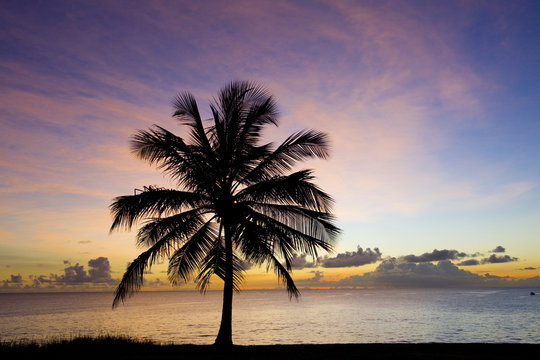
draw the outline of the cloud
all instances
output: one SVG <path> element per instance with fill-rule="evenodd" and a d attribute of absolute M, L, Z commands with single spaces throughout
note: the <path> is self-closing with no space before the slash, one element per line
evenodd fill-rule
<path fill-rule="evenodd" d="M 380 259 L 382 254 L 378 248 L 374 248 L 372 251 L 369 247 L 364 251 L 359 245 L 356 252 L 348 252 L 337 254 L 337 257 L 325 257 L 318 260 L 322 267 L 330 268 L 341 267 L 354 267 L 374 263 Z"/>
<path fill-rule="evenodd" d="M 88 262 L 89 269 L 88 273 L 89 273 L 90 282 L 111 282 L 111 269 L 110 264 L 108 258 L 104 257 L 99 257 Z"/>
<path fill-rule="evenodd" d="M 540 286 L 540 276 L 527 279 L 515 279 L 488 274 L 480 275 L 461 269 L 448 260 L 439 261 L 436 265 L 430 262 L 416 263 L 404 262 L 401 258 L 385 258 L 373 272 L 369 272 L 362 275 L 353 275 L 337 281 L 325 281 L 323 277 L 318 274 L 312 278 L 303 280 L 301 284 L 305 286 L 332 287 L 395 287 L 399 288 L 408 287 L 430 288 L 441 287 L 474 287 L 497 286 Z"/>
<path fill-rule="evenodd" d="M 508 255 L 501 256 L 497 256 L 494 254 L 490 256 L 490 257 L 482 259 L 482 264 L 491 263 L 503 263 L 515 261 L 518 261 L 518 258 L 512 257 L 511 257 Z"/>
<path fill-rule="evenodd" d="M 22 281 L 22 277 L 19 273 L 18 275 L 12 275 L 14 274 L 10 275 L 11 278 L 10 282 L 13 283 L 21 283 Z"/>
<path fill-rule="evenodd" d="M 63 283 L 72 285 L 90 283 L 110 283 L 114 282 L 111 277 L 111 270 L 108 258 L 104 257 L 98 257 L 98 258 L 89 260 L 88 265 L 89 269 L 87 273 L 83 265 L 78 264 L 67 266 L 64 270 L 64 274 L 60 275 L 52 275 L 56 283 Z M 64 264 L 68 265 L 69 261 L 64 261 Z"/>
<path fill-rule="evenodd" d="M 311 280 L 315 281 L 319 281 L 321 280 L 323 276 L 323 272 L 319 271 L 313 271 L 311 272 L 315 274 L 314 275 L 312 279 Z"/>
<path fill-rule="evenodd" d="M 302 255 L 295 254 L 291 262 L 291 265 L 293 269 L 295 269 L 299 270 L 305 268 L 312 268 L 316 266 L 316 262 L 308 262 L 307 259 L 307 255 L 305 254 L 300 254 Z"/>
<path fill-rule="evenodd" d="M 509 255 L 499 256 L 492 254 L 492 255 L 486 258 L 481 259 L 480 261 L 475 259 L 471 259 L 463 261 L 457 264 L 457 265 L 464 266 L 473 266 L 483 264 L 487 264 L 504 263 L 509 262 L 518 261 L 519 259 L 515 257 L 510 257 Z M 496 250 L 501 247 L 497 247 L 495 250 Z M 495 252 L 493 249 L 493 251 L 490 252 Z"/>
<path fill-rule="evenodd" d="M 283 129 L 307 124 L 330 132 L 336 144 L 332 160 L 317 170 L 324 185 L 337 199 L 339 220 L 359 219 L 385 213 L 416 214 L 426 209 L 485 205 L 502 204 L 526 193 L 535 186 L 523 172 L 514 172 L 500 164 L 523 163 L 508 161 L 486 161 L 490 147 L 476 139 L 497 138 L 483 127 L 470 148 L 459 135 L 475 125 L 470 118 L 491 118 L 482 113 L 492 80 L 474 64 L 463 49 L 467 35 L 462 16 L 470 22 L 470 13 L 439 7 L 434 17 L 431 9 L 407 5 L 336 2 L 315 6 L 288 2 L 266 3 L 248 7 L 245 3 L 172 6 L 149 2 L 129 10 L 120 5 L 73 7 L 64 15 L 65 9 L 40 4 L 30 7 L 6 6 L 6 20 L 11 32 L 6 41 L 14 50 L 5 54 L 1 67 L 4 120 L 2 146 L 8 195 L 2 194 L 1 206 L 11 213 L 14 208 L 33 223 L 6 220 L 13 234 L 19 228 L 31 229 L 19 239 L 43 237 L 43 231 L 35 222 L 44 222 L 53 207 L 58 215 L 80 209 L 81 200 L 71 206 L 66 193 L 99 195 L 99 203 L 90 210 L 104 213 L 103 197 L 139 182 L 144 185 L 149 176 L 142 164 L 131 158 L 126 144 L 127 134 L 149 122 L 169 120 L 167 101 L 178 87 L 191 90 L 199 98 L 207 98 L 232 75 L 259 78 L 274 91 L 283 109 Z M 59 215 L 52 239 L 63 233 L 74 238 L 93 226 L 87 223 L 65 232 L 66 217 Z M 213 27 L 196 20 L 209 11 L 215 16 Z M 457 168 L 443 153 L 455 153 L 461 167 Z M 38 216 L 24 215 L 31 208 Z M 88 237 L 104 244 L 107 239 Z M 131 27 L 134 18 L 142 26 Z M 166 48 L 171 42 L 182 46 Z M 43 248 L 56 248 L 44 242 Z M 54 197 L 60 204 L 49 204 Z M 304 267 L 315 266 L 305 260 Z"/>
<path fill-rule="evenodd" d="M 240 264 L 239 264 L 241 269 L 245 271 L 251 269 L 252 265 L 250 262 L 242 259 L 240 259 Z"/>
<path fill-rule="evenodd" d="M 27 278 L 31 281 L 25 281 L 21 275 L 11 275 L 11 279 L 3 280 L 3 289 L 36 289 L 45 287 L 49 289 L 63 288 L 69 286 L 91 285 L 93 288 L 97 285 L 111 285 L 115 284 L 119 281 L 111 277 L 111 267 L 107 257 L 98 257 L 88 261 L 88 272 L 84 266 L 77 263 L 72 266 L 69 260 L 63 260 L 65 267 L 62 274 L 50 274 L 48 277 L 44 275 L 31 275 Z"/>
<path fill-rule="evenodd" d="M 167 285 L 167 283 L 162 282 L 161 279 L 156 277 L 154 280 L 145 281 L 145 286 L 155 287 L 164 286 L 162 285 Z"/>
<path fill-rule="evenodd" d="M 507 250 L 505 248 L 499 245 L 500 246 L 498 246 L 494 249 L 489 252 L 498 253 L 503 253 Z"/>
<path fill-rule="evenodd" d="M 373 249 L 368 248 L 364 251 L 362 247 L 358 246 L 356 251 L 340 253 L 333 257 L 326 256 L 317 258 L 316 261 L 309 261 L 306 254 L 301 254 L 299 255 L 295 254 L 291 262 L 292 268 L 298 270 L 306 268 L 322 267 L 326 268 L 349 267 L 355 267 L 373 263 L 380 260 L 382 254 L 378 248 Z"/>
<path fill-rule="evenodd" d="M 56 282 L 60 283 L 75 284 L 79 284 L 88 282 L 90 280 L 85 269 L 84 271 L 84 266 L 81 265 L 77 264 L 69 266 L 64 269 L 64 274 L 60 275 L 52 275 Z"/>
<path fill-rule="evenodd" d="M 378 248 L 364 250 L 359 246 L 356 252 L 347 252 L 338 254 L 334 257 L 320 257 L 315 262 L 310 262 L 305 254 L 299 255 L 295 255 L 292 262 L 293 269 L 300 269 L 318 267 L 330 268 L 345 267 L 354 267 L 374 263 L 381 260 L 382 254 Z M 425 263 L 448 260 L 459 260 L 465 257 L 474 257 L 481 256 L 481 253 L 468 254 L 455 250 L 442 249 L 444 250 L 435 249 L 431 252 L 427 252 L 420 255 L 416 255 L 412 254 L 398 257 L 398 263 Z M 495 254 L 481 260 L 474 259 L 470 259 L 459 262 L 457 265 L 462 266 L 472 266 L 491 263 L 502 263 L 506 262 L 517 261 L 518 259 L 507 255 L 503 256 L 497 256 Z M 500 252 L 505 249 L 501 246 L 499 246 L 492 251 L 497 250 Z M 378 266 L 385 266 L 383 263 Z"/>
<path fill-rule="evenodd" d="M 413 255 L 407 255 L 402 257 L 403 260 L 407 262 L 414 263 L 426 262 L 446 260 L 456 260 L 463 257 L 467 257 L 467 253 L 459 252 L 456 250 L 439 250 L 435 249 L 430 253 L 425 253 L 419 256 Z"/>
<path fill-rule="evenodd" d="M 364 274 L 361 278 L 355 278 L 343 279 L 342 282 L 347 283 L 354 283 L 354 281 L 362 280 L 371 285 L 399 287 L 448 287 L 466 285 L 474 285 L 479 283 L 483 280 L 481 276 L 461 269 L 448 260 L 443 260 L 435 264 L 429 262 L 417 263 L 403 262 L 399 259 L 391 258 L 383 261 L 373 272 Z"/>
<path fill-rule="evenodd" d="M 2 288 L 6 289 L 15 288 L 20 288 L 22 285 L 22 277 L 20 274 L 16 275 L 11 274 L 10 277 L 10 279 L 3 280 L 3 283 Z"/>
<path fill-rule="evenodd" d="M 296 282 L 298 286 L 305 286 L 309 287 L 310 286 L 315 285 L 320 282 L 323 278 L 323 272 L 316 270 L 318 271 L 311 271 L 310 273 L 314 274 L 313 277 L 306 279 L 301 279 L 294 281 Z"/>
<path fill-rule="evenodd" d="M 479 265 L 480 263 L 478 260 L 474 259 L 469 259 L 471 260 L 466 260 L 459 263 L 456 265 L 463 266 L 470 266 Z"/>
<path fill-rule="evenodd" d="M 536 270 L 536 268 L 534 267 L 528 267 L 521 269 L 522 270 Z"/>
<path fill-rule="evenodd" d="M 54 288 L 51 284 L 55 281 L 42 275 L 40 276 L 36 276 L 30 275 L 29 277 L 33 284 L 29 286 L 32 288 L 41 288 L 43 284 L 44 285 L 47 285 L 48 288 Z"/>

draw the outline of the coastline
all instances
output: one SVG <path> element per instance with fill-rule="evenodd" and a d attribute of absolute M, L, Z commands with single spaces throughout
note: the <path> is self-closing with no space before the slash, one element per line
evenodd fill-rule
<path fill-rule="evenodd" d="M 190 360 L 221 359 L 226 355 L 236 360 L 247 359 L 296 359 L 358 359 L 363 358 L 390 359 L 500 359 L 513 359 L 524 358 L 526 354 L 539 354 L 540 344 L 498 343 L 389 343 L 355 344 L 257 345 L 235 345 L 230 348 L 222 348 L 209 345 L 189 345 L 159 344 L 116 337 L 104 337 L 100 338 L 75 338 L 71 340 L 61 340 L 40 345 L 35 343 L 1 343 L 0 348 L 1 359 L 34 359 L 38 358 L 75 359 L 147 359 L 170 358 Z"/>

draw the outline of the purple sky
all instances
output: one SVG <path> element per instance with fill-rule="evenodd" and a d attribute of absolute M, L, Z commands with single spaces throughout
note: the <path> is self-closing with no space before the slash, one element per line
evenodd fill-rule
<path fill-rule="evenodd" d="M 319 184 L 337 199 L 336 213 L 343 232 L 335 256 L 378 247 L 383 255 L 369 264 L 319 269 L 329 282 L 378 271 L 393 257 L 401 261 L 408 255 L 432 254 L 433 250 L 452 250 L 472 256 L 447 260 L 468 273 L 527 278 L 540 275 L 540 65 L 540 4 L 536 1 L 230 1 L 2 1 L 0 8 L 0 212 L 0 278 L 7 286 L 31 284 L 30 276 L 66 276 L 66 269 L 107 257 L 113 278 L 119 278 L 127 263 L 137 255 L 133 233 L 107 235 L 111 219 L 107 208 L 112 198 L 149 184 L 172 186 L 160 173 L 130 155 L 128 141 L 133 132 L 156 123 L 181 134 L 182 130 L 171 118 L 171 100 L 178 91 L 190 90 L 208 115 L 208 100 L 226 83 L 237 78 L 261 82 L 276 96 L 281 112 L 281 125 L 266 132 L 268 139 L 279 141 L 295 130 L 308 127 L 329 132 L 333 147 L 331 160 L 305 164 L 316 169 Z M 505 246 L 508 261 L 484 262 L 499 245 Z M 299 270 L 299 276 L 310 277 L 310 269 Z M 157 269 L 151 279 L 166 279 Z"/>

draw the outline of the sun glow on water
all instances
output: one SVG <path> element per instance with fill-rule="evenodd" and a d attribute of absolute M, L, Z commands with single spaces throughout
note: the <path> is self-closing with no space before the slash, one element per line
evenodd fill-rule
<path fill-rule="evenodd" d="M 284 291 L 245 291 L 235 296 L 233 311 L 233 338 L 236 344 L 356 343 L 387 342 L 483 342 L 540 343 L 540 332 L 537 325 L 540 321 L 540 296 L 529 296 L 530 289 L 521 289 L 449 290 L 346 290 L 304 290 L 299 301 L 290 301 Z M 0 330 L 2 341 L 19 340 L 48 340 L 83 335 L 120 335 L 166 343 L 212 344 L 217 333 L 221 308 L 221 292 L 210 291 L 204 297 L 197 292 L 143 292 L 128 300 L 126 304 L 113 311 L 110 307 L 114 295 L 103 293 L 44 294 L 1 294 Z"/>

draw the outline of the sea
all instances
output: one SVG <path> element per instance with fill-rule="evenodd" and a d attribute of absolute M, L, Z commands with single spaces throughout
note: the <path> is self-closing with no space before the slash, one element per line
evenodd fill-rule
<path fill-rule="evenodd" d="M 244 291 L 235 294 L 233 308 L 233 341 L 240 345 L 341 343 L 540 343 L 540 295 L 529 295 L 534 289 L 507 288 L 503 289 L 370 289 L 304 290 L 298 300 L 290 300 L 284 290 Z M 218 331 L 221 314 L 221 291 L 210 291 L 203 295 L 194 291 L 140 292 L 115 309 L 111 308 L 113 293 L 0 293 L 0 342 L 45 342 L 83 336 L 121 336 L 167 344 L 212 344 Z"/>

